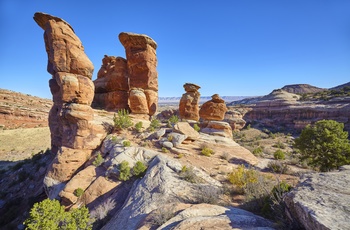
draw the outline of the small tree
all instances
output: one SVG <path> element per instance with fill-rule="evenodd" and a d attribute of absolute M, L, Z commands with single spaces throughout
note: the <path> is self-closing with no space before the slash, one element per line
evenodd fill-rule
<path fill-rule="evenodd" d="M 300 161 L 307 160 L 309 165 L 315 167 L 319 167 L 321 171 L 329 171 L 343 165 L 350 163 L 350 144 L 348 138 L 348 132 L 344 131 L 344 124 L 337 122 L 333 120 L 323 120 L 316 122 L 313 126 L 309 125 L 304 128 L 301 133 L 299 137 L 295 139 L 294 147 L 300 150 L 301 156 Z"/>
<path fill-rule="evenodd" d="M 137 161 L 135 165 L 132 170 L 133 171 L 133 175 L 137 177 L 142 177 L 145 173 L 147 169 L 147 166 L 140 161 Z"/>
<path fill-rule="evenodd" d="M 124 181 L 125 181 L 129 180 L 131 175 L 130 171 L 130 167 L 128 162 L 126 161 L 122 161 L 119 166 L 119 180 Z"/>
<path fill-rule="evenodd" d="M 80 229 L 78 230 L 87 229 L 92 229 L 91 225 L 91 221 L 88 210 L 86 207 L 75 209 L 69 212 L 66 212 L 64 207 L 56 200 L 45 199 L 41 202 L 37 203 L 36 202 L 30 211 L 30 217 L 23 223 L 26 225 L 26 229 L 34 230 L 43 229 L 57 230 L 60 229 Z"/>
<path fill-rule="evenodd" d="M 118 111 L 117 115 L 114 115 L 113 122 L 114 120 L 114 126 L 117 130 L 126 129 L 132 126 L 133 124 L 129 115 L 129 112 L 127 110 L 123 109 Z"/>

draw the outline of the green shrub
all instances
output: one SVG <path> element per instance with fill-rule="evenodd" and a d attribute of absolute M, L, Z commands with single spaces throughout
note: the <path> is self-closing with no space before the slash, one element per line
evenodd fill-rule
<path fill-rule="evenodd" d="M 261 146 L 258 147 L 253 150 L 253 154 L 256 156 L 261 156 L 263 152 L 263 150 Z"/>
<path fill-rule="evenodd" d="M 198 124 L 196 122 L 193 126 L 194 130 L 196 130 L 198 133 L 200 130 L 200 128 Z"/>
<path fill-rule="evenodd" d="M 285 153 L 281 150 L 279 149 L 275 151 L 274 154 L 274 159 L 279 160 L 284 160 L 285 158 Z"/>
<path fill-rule="evenodd" d="M 84 191 L 82 188 L 78 188 L 74 191 L 74 195 L 77 197 L 81 197 L 83 195 Z"/>
<path fill-rule="evenodd" d="M 137 177 L 142 177 L 145 173 L 147 169 L 147 166 L 143 163 L 141 161 L 137 161 L 135 165 L 132 170 L 133 171 L 133 175 Z"/>
<path fill-rule="evenodd" d="M 179 117 L 175 115 L 172 115 L 168 120 L 168 125 L 169 127 L 173 127 L 175 124 L 179 122 Z"/>
<path fill-rule="evenodd" d="M 188 167 L 184 165 L 181 170 L 179 174 L 181 179 L 183 179 L 191 183 L 195 183 L 199 182 L 199 178 L 195 173 L 193 169 L 193 167 Z"/>
<path fill-rule="evenodd" d="M 125 140 L 124 142 L 123 140 L 123 146 L 126 147 L 130 147 L 131 146 L 131 142 L 129 140 Z"/>
<path fill-rule="evenodd" d="M 214 155 L 214 151 L 211 149 L 207 147 L 203 147 L 201 151 L 201 154 L 205 156 L 209 156 L 208 157 L 212 155 L 213 153 Z"/>
<path fill-rule="evenodd" d="M 294 147 L 300 150 L 301 158 L 300 156 L 301 161 L 307 160 L 308 164 L 313 167 L 318 167 L 322 171 L 328 171 L 339 168 L 340 166 L 345 165 L 350 163 L 350 143 L 348 139 L 348 132 L 344 131 L 344 124 L 333 120 L 320 120 L 313 125 L 309 125 L 304 128 L 301 133 L 299 137 L 295 139 Z"/>
<path fill-rule="evenodd" d="M 32 230 L 45 229 L 55 230 L 64 229 L 84 229 L 88 230 L 92 229 L 91 223 L 92 221 L 90 218 L 88 208 L 84 207 L 78 209 L 74 209 L 70 212 L 66 212 L 64 206 L 61 206 L 59 202 L 55 200 L 46 199 L 41 202 L 37 203 L 36 202 L 30 211 L 30 215 L 28 219 L 23 223 L 26 225 L 26 229 Z"/>
<path fill-rule="evenodd" d="M 126 129 L 132 126 L 133 124 L 129 115 L 129 112 L 125 109 L 123 109 L 118 111 L 117 116 L 115 114 L 113 120 L 114 121 L 114 125 L 115 129 L 119 130 L 124 129 Z"/>
<path fill-rule="evenodd" d="M 253 184 L 257 182 L 258 180 L 258 172 L 252 169 L 246 169 L 244 165 L 240 165 L 240 166 L 232 171 L 228 176 L 228 179 L 231 183 L 239 188 L 244 189 L 247 185 L 248 184 Z"/>
<path fill-rule="evenodd" d="M 150 131 L 153 131 L 159 128 L 161 124 L 159 120 L 155 118 L 153 120 L 152 118 L 149 128 Z"/>
<path fill-rule="evenodd" d="M 100 153 L 99 152 L 92 164 L 97 167 L 101 165 L 104 161 L 104 160 Z"/>
<path fill-rule="evenodd" d="M 126 161 L 122 161 L 119 165 L 119 180 L 124 181 L 125 181 L 129 180 L 131 175 L 130 170 L 131 170 L 129 166 L 129 163 Z"/>
<path fill-rule="evenodd" d="M 169 153 L 170 152 L 166 147 L 162 147 L 162 152 L 165 153 Z"/>
<path fill-rule="evenodd" d="M 280 162 L 281 161 L 270 161 L 267 166 L 272 172 L 285 174 L 288 173 L 289 169 L 288 165 Z"/>
<path fill-rule="evenodd" d="M 141 121 L 137 123 L 136 122 L 135 127 L 136 131 L 140 133 L 141 132 L 143 127 L 143 123 Z"/>
<path fill-rule="evenodd" d="M 284 181 L 282 181 L 280 182 L 276 185 L 273 188 L 271 192 L 272 196 L 276 199 L 282 200 L 282 196 L 286 193 L 290 191 L 292 188 L 293 187 Z"/>

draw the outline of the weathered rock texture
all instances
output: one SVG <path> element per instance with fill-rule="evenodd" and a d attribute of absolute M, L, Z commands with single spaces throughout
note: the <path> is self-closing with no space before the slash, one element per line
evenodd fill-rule
<path fill-rule="evenodd" d="M 200 93 L 197 91 L 201 88 L 198 85 L 190 83 L 185 83 L 183 86 L 186 92 L 182 96 L 180 100 L 179 107 L 179 115 L 181 119 L 198 121 L 199 119 L 199 107 Z"/>
<path fill-rule="evenodd" d="M 93 110 L 90 106 L 94 96 L 94 85 L 91 79 L 94 67 L 84 52 L 84 48 L 80 40 L 75 34 L 72 28 L 68 23 L 61 19 L 44 13 L 35 13 L 34 19 L 40 27 L 44 29 L 44 35 L 45 45 L 48 56 L 48 72 L 52 74 L 52 78 L 49 82 L 50 89 L 53 96 L 53 105 L 49 114 L 49 123 L 51 134 L 51 139 L 52 151 L 56 156 L 47 173 L 45 182 L 50 198 L 57 196 L 59 191 L 64 187 L 64 183 L 69 180 L 79 167 L 83 165 L 91 155 L 92 150 L 99 146 L 101 141 L 104 137 L 106 132 L 103 126 L 94 121 L 94 114 Z"/>
<path fill-rule="evenodd" d="M 321 229 L 319 230 L 338 229 L 350 229 L 350 186 L 350 166 L 348 165 L 340 168 L 339 172 L 320 173 L 316 173 L 304 175 L 297 187 L 285 196 L 285 202 L 287 206 L 287 214 L 294 221 L 295 229 L 299 229 L 298 226 L 308 230 Z"/>
<path fill-rule="evenodd" d="M 127 67 L 129 79 L 129 87 L 131 90 L 136 89 L 143 89 L 146 97 L 146 104 L 141 107 L 147 107 L 148 111 L 142 112 L 151 116 L 157 111 L 158 103 L 158 74 L 156 69 L 157 65 L 157 61 L 156 52 L 157 45 L 155 41 L 146 35 L 130 33 L 123 33 L 125 32 L 119 34 L 119 39 L 125 49 L 126 53 Z M 129 100 L 129 105 L 132 113 L 140 113 L 140 111 L 134 111 L 133 100 Z"/>
<path fill-rule="evenodd" d="M 108 111 L 117 111 L 123 109 L 128 109 L 128 102 L 129 80 L 128 76 L 127 63 L 126 59 L 119 57 L 109 56 L 105 55 L 102 61 L 102 65 L 98 73 L 97 78 L 94 82 L 95 88 L 95 95 L 94 100 L 92 106 L 96 108 L 102 108 Z"/>
<path fill-rule="evenodd" d="M 199 115 L 203 120 L 214 121 L 220 121 L 224 119 L 225 114 L 227 110 L 227 108 L 224 100 L 220 98 L 218 94 L 214 94 L 212 97 L 212 100 L 205 102 L 201 107 L 199 111 Z"/>

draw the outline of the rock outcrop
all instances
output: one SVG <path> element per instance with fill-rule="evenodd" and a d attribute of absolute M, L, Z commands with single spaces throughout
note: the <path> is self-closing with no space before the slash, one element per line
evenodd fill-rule
<path fill-rule="evenodd" d="M 129 86 L 130 90 L 139 89 L 143 89 L 146 97 L 146 103 L 140 107 L 147 107 L 148 111 L 142 112 L 151 116 L 154 115 L 157 110 L 158 104 L 158 73 L 156 69 L 157 65 L 157 61 L 156 52 L 157 45 L 155 41 L 146 35 L 131 33 L 127 33 L 123 32 L 119 34 L 119 39 L 125 49 L 126 53 L 127 67 L 129 79 Z M 132 109 L 136 107 L 139 108 L 139 105 L 135 106 L 133 104 L 134 100 L 129 100 L 129 105 L 132 113 L 141 113 Z"/>
<path fill-rule="evenodd" d="M 125 58 L 119 57 L 109 56 L 105 55 L 102 61 L 102 65 L 97 75 L 97 78 L 94 82 L 95 88 L 95 95 L 94 100 L 92 106 L 95 108 L 102 108 L 108 111 L 118 111 L 122 109 L 128 109 L 128 104 L 129 80 L 127 66 L 127 62 Z"/>
<path fill-rule="evenodd" d="M 213 94 L 211 100 L 204 103 L 201 107 L 199 111 L 199 115 L 203 120 L 212 121 L 220 121 L 224 119 L 225 114 L 227 110 L 227 108 L 224 100 L 220 98 L 218 94 Z"/>
<path fill-rule="evenodd" d="M 87 160 L 91 156 L 92 150 L 99 146 L 106 133 L 104 126 L 94 121 L 94 114 L 93 110 L 90 106 L 94 96 L 94 85 L 91 79 L 94 67 L 84 51 L 84 47 L 72 28 L 68 23 L 61 19 L 44 13 L 35 13 L 34 19 L 40 27 L 44 29 L 44 35 L 45 45 L 48 56 L 48 72 L 53 75 L 49 82 L 50 89 L 53 96 L 53 105 L 49 114 L 49 125 L 51 133 L 51 141 L 52 151 L 56 156 L 53 162 L 49 168 L 45 180 L 46 188 L 50 198 L 56 197 L 65 184 L 72 176 Z"/>
<path fill-rule="evenodd" d="M 293 221 L 295 229 L 302 228 L 308 230 L 318 229 L 322 230 L 331 229 L 350 229 L 350 210 L 349 206 L 350 202 L 350 165 L 342 166 L 337 172 L 319 173 L 308 174 L 304 175 L 296 188 L 286 195 L 285 200 L 287 207 L 287 214 Z"/>
<path fill-rule="evenodd" d="M 48 114 L 52 105 L 52 100 L 41 98 L 12 91 L 8 90 L 0 89 L 0 129 L 26 128 L 43 127 L 48 127 Z"/>
<path fill-rule="evenodd" d="M 179 115 L 181 119 L 198 121 L 199 119 L 199 106 L 200 94 L 198 90 L 201 88 L 197 85 L 192 83 L 185 83 L 183 86 L 186 92 L 182 96 L 180 100 L 179 107 Z"/>
<path fill-rule="evenodd" d="M 300 95 L 289 93 L 283 90 L 275 90 L 268 95 L 262 97 L 246 99 L 242 101 L 237 101 L 236 104 L 244 104 L 246 111 L 243 115 L 243 119 L 248 123 L 258 123 L 269 129 L 277 131 L 298 132 L 302 130 L 306 125 L 315 123 L 316 121 L 324 119 L 329 119 L 344 123 L 346 131 L 350 131 L 350 97 L 339 97 L 324 101 L 299 101 Z M 228 106 L 232 109 L 237 108 L 243 108 L 239 105 L 237 106 Z"/>

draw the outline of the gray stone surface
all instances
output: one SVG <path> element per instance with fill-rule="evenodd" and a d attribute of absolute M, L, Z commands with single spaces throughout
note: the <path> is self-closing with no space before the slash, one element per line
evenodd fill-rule
<path fill-rule="evenodd" d="M 314 173 L 304 175 L 300 182 L 294 190 L 287 194 L 285 200 L 287 207 L 287 213 L 294 222 L 296 227 L 300 226 L 308 230 L 321 229 L 319 230 L 330 229 L 337 229 L 341 230 L 350 229 L 350 165 L 341 167 L 339 171 L 324 173 Z"/>

